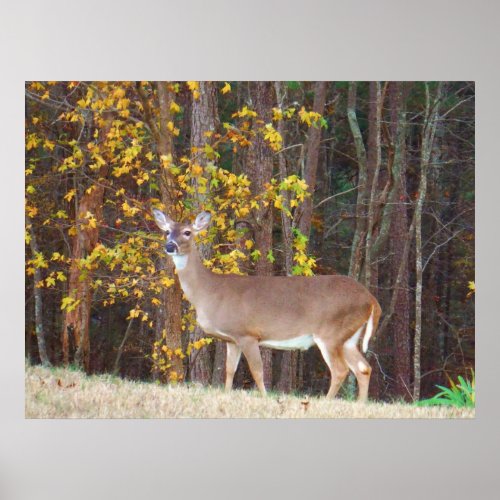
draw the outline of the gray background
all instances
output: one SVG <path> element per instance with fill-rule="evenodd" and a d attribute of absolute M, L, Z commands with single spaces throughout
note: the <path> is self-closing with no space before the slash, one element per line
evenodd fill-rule
<path fill-rule="evenodd" d="M 144 0 L 62 2 L 19 1 L 3 7 L 0 21 L 1 81 L 1 157 L 2 197 L 0 335 L 0 499 L 173 498 L 391 498 L 494 498 L 499 459 L 497 356 L 499 351 L 498 304 L 498 218 L 496 205 L 498 187 L 499 51 L 499 6 L 495 1 L 335 1 L 231 0 L 157 2 Z M 24 420 L 24 298 L 23 233 L 24 79 L 109 79 L 242 80 L 246 79 L 333 80 L 476 80 L 477 90 L 477 375 L 478 395 L 477 418 L 473 421 L 369 421 L 363 420 L 279 421 L 269 420 L 63 421 Z"/>

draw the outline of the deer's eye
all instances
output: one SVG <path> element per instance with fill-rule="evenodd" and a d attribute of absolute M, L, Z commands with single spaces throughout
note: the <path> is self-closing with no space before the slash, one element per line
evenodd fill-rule
<path fill-rule="evenodd" d="M 191 235 L 191 231 L 187 230 L 182 233 L 187 237 L 189 237 Z"/>
<path fill-rule="evenodd" d="M 170 230 L 166 230 L 165 233 L 167 236 L 170 234 Z"/>

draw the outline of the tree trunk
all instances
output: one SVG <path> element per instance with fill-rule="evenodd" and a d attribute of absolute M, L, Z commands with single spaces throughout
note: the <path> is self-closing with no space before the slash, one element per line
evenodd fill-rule
<path fill-rule="evenodd" d="M 198 99 L 193 99 L 191 118 L 191 149 L 195 151 L 193 162 L 205 167 L 209 161 L 203 151 L 205 144 L 213 142 L 207 133 L 214 133 L 217 129 L 219 121 L 217 107 L 217 90 L 215 82 L 201 82 L 199 84 L 200 95 Z M 211 362 L 209 349 L 205 347 L 199 352 L 192 352 L 191 359 L 190 378 L 205 385 L 209 384 L 211 377 Z M 197 198 L 198 210 L 204 210 L 210 182 L 207 182 L 207 192 L 202 194 L 197 191 Z M 203 259 L 209 259 L 212 255 L 212 247 L 207 244 L 199 244 L 199 250 Z M 220 355 L 216 357 L 217 362 L 225 362 L 225 342 L 216 341 L 216 349 L 222 350 L 223 356 L 222 360 Z M 197 324 L 193 333 L 193 340 L 197 340 L 206 335 Z"/>
<path fill-rule="evenodd" d="M 433 103 L 431 105 L 428 84 L 425 84 L 426 94 L 426 108 L 421 148 L 419 193 L 416 208 L 416 281 L 415 304 L 415 325 L 414 348 L 414 361 L 413 359 L 414 370 L 413 400 L 420 400 L 421 378 L 421 349 L 422 327 L 422 288 L 423 280 L 422 257 L 422 211 L 426 196 L 427 190 L 427 172 L 431 156 L 438 119 L 439 107 L 439 103 L 441 95 L 442 83 L 439 82 Z"/>
<path fill-rule="evenodd" d="M 391 231 L 390 246 L 392 258 L 391 263 L 391 270 L 393 291 L 395 295 L 394 312 L 391 323 L 391 336 L 393 340 L 394 373 L 396 381 L 395 388 L 397 395 L 407 400 L 411 398 L 410 387 L 411 363 L 409 317 L 410 312 L 409 293 L 409 270 L 407 260 L 404 256 L 405 248 L 405 241 L 408 235 L 408 218 L 406 204 L 406 179 L 405 141 L 399 141 L 396 145 L 399 162 L 395 181 L 396 193 L 391 216 Z M 390 126 L 391 136 L 396 138 L 401 128 L 406 128 L 405 120 L 406 118 L 403 99 L 401 83 L 391 82 L 389 86 Z"/>
<path fill-rule="evenodd" d="M 163 290 L 163 307 L 159 307 L 159 323 L 156 334 L 159 341 L 165 335 L 165 345 L 173 351 L 181 348 L 182 293 L 177 275 L 174 273 L 175 267 L 172 259 L 165 259 L 165 269 L 170 276 L 175 276 L 174 284 Z M 174 119 L 169 107 L 173 99 L 173 94 L 167 82 L 158 82 L 157 87 L 160 116 L 160 125 L 158 131 L 158 156 L 170 156 L 174 159 L 173 135 L 168 129 L 167 124 Z M 173 220 L 178 220 L 180 214 L 176 213 L 176 199 L 174 191 L 175 180 L 168 169 L 162 169 L 162 174 L 160 180 L 160 187 L 162 202 L 165 206 L 168 214 Z M 182 379 L 184 371 L 182 359 L 174 355 L 167 374 L 168 380 L 173 382 Z"/>
<path fill-rule="evenodd" d="M 62 338 L 63 344 L 63 357 L 65 365 L 70 362 L 69 336 L 72 336 L 72 343 L 75 348 L 75 362 L 86 369 L 89 369 L 90 355 L 89 322 L 92 295 L 90 291 L 91 275 L 90 271 L 82 270 L 80 266 L 80 260 L 93 251 L 99 239 L 99 225 L 102 221 L 102 210 L 104 194 L 104 185 L 97 184 L 90 193 L 85 192 L 77 206 L 76 224 L 78 233 L 72 238 L 71 263 L 68 281 L 68 289 L 70 296 L 77 300 L 76 307 L 72 310 L 65 313 Z M 88 226 L 88 219 L 84 216 L 89 212 L 94 216 L 98 225 L 94 228 Z M 108 170 L 108 164 L 100 168 L 100 176 L 104 178 Z"/>
<path fill-rule="evenodd" d="M 251 87 L 251 96 L 258 116 L 254 121 L 254 129 L 256 136 L 248 152 L 248 160 L 246 166 L 246 172 L 251 182 L 251 188 L 253 196 L 264 192 L 266 184 L 271 182 L 273 170 L 273 153 L 260 131 L 261 125 L 256 124 L 260 119 L 266 123 L 271 122 L 271 111 L 274 104 L 272 84 L 268 82 L 252 82 Z M 272 248 L 272 210 L 270 206 L 260 208 L 256 215 L 256 225 L 254 229 L 255 241 L 255 248 L 260 251 L 261 257 L 256 263 L 255 270 L 257 275 L 273 275 L 273 265 L 267 257 Z M 267 388 L 271 388 L 272 382 L 272 351 L 265 348 L 261 350 L 264 366 L 264 383 Z"/>
<path fill-rule="evenodd" d="M 287 393 L 296 388 L 296 383 L 295 376 L 297 368 L 297 352 L 291 351 L 283 351 L 281 358 L 279 378 L 277 384 L 278 390 Z M 282 235 L 284 258 L 284 263 L 285 275 L 292 275 L 293 257 L 293 244 L 292 221 L 289 215 L 282 210 L 281 213 L 282 231 Z M 278 157 L 280 181 L 283 181 L 287 176 L 286 159 L 284 153 L 280 152 Z M 284 90 L 283 86 L 281 82 L 275 82 L 275 89 L 278 107 L 283 108 Z M 278 122 L 277 130 L 283 139 L 283 144 L 286 145 L 284 120 Z M 283 197 L 285 207 L 290 209 L 290 198 L 288 190 L 284 190 L 280 193 Z"/>
<path fill-rule="evenodd" d="M 364 205 L 368 189 L 367 166 L 367 155 L 360 128 L 357 120 L 356 111 L 356 103 L 357 89 L 355 81 L 349 83 L 347 110 L 347 115 L 350 128 L 353 136 L 358 163 L 358 189 L 356 207 L 356 225 L 353 239 L 349 269 L 349 276 L 358 279 L 360 274 L 362 261 L 362 248 L 366 232 L 366 222 Z"/>
<path fill-rule="evenodd" d="M 310 127 L 307 137 L 306 144 L 306 158 L 304 174 L 304 179 L 308 186 L 311 196 L 306 198 L 302 204 L 301 217 L 299 223 L 299 230 L 306 236 L 310 238 L 312 214 L 314 198 L 314 193 L 316 186 L 316 182 L 321 134 L 322 128 L 318 125 L 317 127 Z M 322 115 L 324 111 L 326 96 L 327 82 L 319 81 L 314 84 L 314 94 L 313 111 Z"/>
<path fill-rule="evenodd" d="M 382 98 L 380 82 L 370 82 L 369 93 L 370 97 L 369 108 L 369 118 L 367 168 L 368 173 L 367 180 L 370 187 L 370 192 L 367 219 L 366 226 L 367 225 L 365 259 L 365 286 L 374 292 L 377 287 L 376 280 L 372 280 L 371 246 L 374 228 L 375 206 L 378 193 L 379 177 L 381 161 L 381 126 Z M 376 277 L 376 272 L 373 277 Z"/>
<path fill-rule="evenodd" d="M 66 365 L 70 362 L 70 336 L 75 352 L 74 362 L 88 371 L 90 363 L 90 351 L 89 322 L 92 294 L 90 293 L 91 271 L 81 269 L 80 261 L 93 251 L 99 240 L 99 228 L 103 218 L 103 204 L 105 188 L 103 182 L 95 183 L 91 192 L 85 191 L 79 200 L 75 195 L 75 215 L 76 235 L 72 237 L 71 250 L 71 261 L 68 279 L 68 291 L 70 296 L 75 299 L 76 306 L 70 311 L 66 311 L 64 318 L 62 336 L 63 360 Z M 98 171 L 99 180 L 106 178 L 110 169 L 111 153 L 103 150 L 103 156 L 106 161 Z M 112 113 L 107 113 L 105 117 L 105 125 L 99 130 L 100 139 L 104 143 L 111 127 L 113 117 Z M 86 216 L 89 212 L 96 220 L 95 227 L 91 227 Z"/>
<path fill-rule="evenodd" d="M 39 355 L 42 365 L 47 366 L 51 366 L 46 347 L 46 336 L 43 323 L 43 306 L 42 289 L 36 285 L 42 281 L 42 274 L 39 267 L 35 266 L 34 279 L 34 291 L 35 313 L 35 330 L 37 341 Z M 26 227 L 30 229 L 30 247 L 34 259 L 39 250 L 33 225 L 30 222 L 26 216 L 25 221 Z"/>

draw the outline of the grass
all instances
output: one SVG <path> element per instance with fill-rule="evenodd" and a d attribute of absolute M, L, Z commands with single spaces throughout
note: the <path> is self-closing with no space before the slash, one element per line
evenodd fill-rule
<path fill-rule="evenodd" d="M 420 406 L 433 406 L 437 405 L 463 407 L 475 407 L 475 375 L 474 370 L 471 370 L 471 379 L 465 379 L 461 376 L 458 376 L 458 383 L 455 383 L 450 377 L 449 379 L 450 387 L 436 386 L 441 391 L 431 398 L 420 401 L 416 404 Z"/>
<path fill-rule="evenodd" d="M 475 409 L 448 407 L 418 407 L 408 404 L 371 402 L 365 405 L 339 399 L 311 398 L 273 393 L 263 398 L 255 391 L 238 390 L 227 393 L 220 389 L 201 387 L 197 385 L 177 386 L 162 386 L 152 383 L 134 382 L 107 375 L 88 376 L 81 372 L 60 368 L 49 369 L 39 366 L 26 366 L 25 391 L 25 418 L 474 418 Z"/>

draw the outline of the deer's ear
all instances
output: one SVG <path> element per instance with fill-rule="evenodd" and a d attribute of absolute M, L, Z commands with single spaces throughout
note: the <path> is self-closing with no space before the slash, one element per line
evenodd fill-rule
<path fill-rule="evenodd" d="M 211 213 L 205 211 L 198 214 L 192 226 L 194 231 L 197 232 L 201 231 L 207 228 L 210 222 L 211 218 Z"/>
<path fill-rule="evenodd" d="M 156 209 L 152 210 L 156 223 L 161 230 L 164 231 L 168 230 L 173 225 L 173 221 L 161 211 Z"/>

